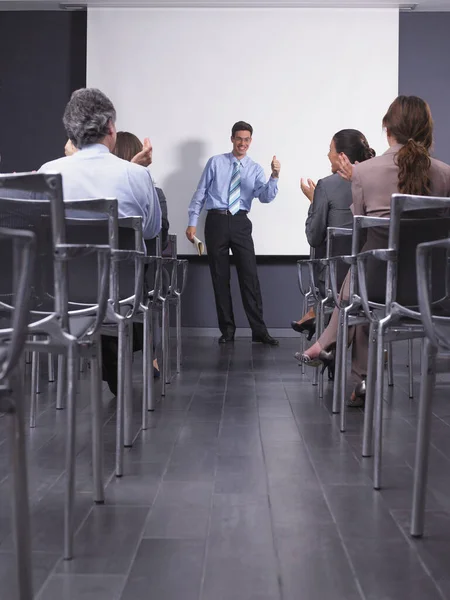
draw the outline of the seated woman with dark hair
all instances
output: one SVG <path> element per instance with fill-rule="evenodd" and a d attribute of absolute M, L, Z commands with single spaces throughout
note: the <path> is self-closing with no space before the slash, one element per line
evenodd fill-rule
<path fill-rule="evenodd" d="M 152 162 L 152 147 L 148 138 L 145 139 L 143 144 L 136 135 L 129 132 L 119 131 L 117 134 L 116 144 L 113 153 L 120 158 L 132 162 L 138 162 L 144 166 L 149 166 Z M 161 247 L 163 251 L 168 245 L 169 226 L 167 203 L 164 193 L 154 182 L 160 205 L 161 211 Z M 148 255 L 153 257 L 156 253 L 156 239 L 145 240 Z M 142 331 L 136 328 L 135 335 L 137 338 L 137 345 L 136 349 L 142 348 Z M 159 369 L 156 357 L 153 362 L 155 376 L 160 377 Z M 147 156 L 145 162 L 141 160 L 137 161 L 136 157 L 142 157 L 143 155 Z"/>
<path fill-rule="evenodd" d="M 344 157 L 340 158 L 339 174 L 352 182 L 352 214 L 382 217 L 390 217 L 391 196 L 395 193 L 424 196 L 450 196 L 450 166 L 430 157 L 430 150 L 433 140 L 433 122 L 429 106 L 423 99 L 413 96 L 399 96 L 391 105 L 383 119 L 382 125 L 386 131 L 389 148 L 385 153 L 362 164 L 354 166 Z M 355 387 L 347 406 L 359 407 L 364 405 L 368 352 L 368 326 L 361 325 L 351 329 L 348 339 L 353 341 L 352 356 L 352 376 Z M 335 308 L 328 326 L 318 340 L 303 354 L 297 353 L 296 358 L 307 365 L 316 366 L 327 363 L 330 359 L 329 349 L 336 343 L 339 313 Z M 367 239 L 362 251 L 387 247 L 387 232 L 376 228 L 369 228 L 367 234 Z M 340 293 L 341 299 L 347 300 L 349 295 L 349 279 L 347 275 Z M 384 301 L 385 282 L 376 280 L 383 297 L 376 301 Z"/>
<path fill-rule="evenodd" d="M 352 129 L 345 129 L 336 133 L 331 140 L 328 158 L 331 164 L 332 174 L 318 181 L 316 186 L 309 178 L 306 183 L 301 179 L 301 189 L 310 202 L 308 215 L 305 226 L 306 235 L 309 245 L 316 249 L 315 258 L 322 258 L 326 256 L 327 227 L 352 227 L 352 213 L 350 208 L 352 203 L 351 183 L 339 176 L 339 157 L 345 155 L 352 164 L 361 163 L 375 156 L 375 151 L 369 147 L 367 139 L 360 131 Z M 315 331 L 315 314 L 313 308 L 299 321 L 294 321 L 290 324 L 295 331 L 308 334 L 308 340 L 312 337 Z M 320 294 L 325 296 L 325 274 L 324 269 L 317 269 L 316 273 Z"/>
<path fill-rule="evenodd" d="M 116 143 L 113 153 L 118 157 L 131 162 L 137 162 L 135 158 L 141 156 L 145 151 L 148 157 L 148 163 L 144 166 L 149 166 L 152 162 L 152 147 L 147 137 L 143 144 L 136 135 L 129 132 L 118 131 Z M 163 251 L 168 246 L 168 237 L 169 227 L 167 203 L 163 190 L 155 185 L 155 188 L 157 193 L 161 209 L 161 243 Z M 151 240 L 146 240 L 147 252 L 150 255 L 155 255 L 156 247 L 156 239 Z"/>

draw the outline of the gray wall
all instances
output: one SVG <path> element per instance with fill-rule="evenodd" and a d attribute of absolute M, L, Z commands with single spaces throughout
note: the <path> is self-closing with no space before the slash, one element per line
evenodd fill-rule
<path fill-rule="evenodd" d="M 450 13 L 400 13 L 399 93 L 420 96 L 429 101 L 435 122 L 435 156 L 444 161 L 450 163 Z M 259 272 L 263 297 L 266 322 L 269 328 L 289 327 L 290 321 L 300 315 L 301 300 L 297 285 L 297 274 L 294 259 L 280 259 L 275 263 L 265 264 L 265 259 L 260 258 Z M 207 264 L 197 262 L 190 267 L 189 285 L 185 293 L 183 308 L 184 312 L 183 321 L 185 326 L 194 327 L 216 327 L 216 317 L 211 283 Z M 248 327 L 240 298 L 235 273 L 233 273 L 233 298 L 236 308 L 236 322 L 238 327 Z M 301 223 L 299 234 L 303 235 L 303 227 Z"/>
<path fill-rule="evenodd" d="M 400 13 L 399 90 L 401 94 L 410 95 L 417 95 L 425 99 L 429 103 L 435 122 L 435 133 L 434 156 L 450 164 L 450 12 L 438 13 Z"/>

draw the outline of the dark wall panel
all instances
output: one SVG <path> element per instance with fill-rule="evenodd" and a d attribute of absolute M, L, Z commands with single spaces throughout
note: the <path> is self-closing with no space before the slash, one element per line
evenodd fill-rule
<path fill-rule="evenodd" d="M 410 95 L 417 95 L 425 99 L 429 103 L 435 122 L 435 133 L 434 156 L 450 164 L 450 12 L 435 13 L 400 13 L 399 78 L 399 90 L 401 94 Z"/>
<path fill-rule="evenodd" d="M 72 91 L 86 84 L 86 12 L 46 11 L 1 11 L 0 16 L 0 152 L 1 156 L 0 171 L 6 172 L 34 170 L 45 162 L 62 155 L 66 137 L 62 123 L 62 114 Z"/>

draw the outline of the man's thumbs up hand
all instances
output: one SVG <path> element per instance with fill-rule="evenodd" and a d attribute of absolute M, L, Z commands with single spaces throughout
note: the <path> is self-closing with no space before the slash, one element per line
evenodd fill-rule
<path fill-rule="evenodd" d="M 276 158 L 276 155 L 274 155 L 271 163 L 272 175 L 273 178 L 278 178 L 279 176 L 280 171 L 281 167 L 280 161 Z"/>

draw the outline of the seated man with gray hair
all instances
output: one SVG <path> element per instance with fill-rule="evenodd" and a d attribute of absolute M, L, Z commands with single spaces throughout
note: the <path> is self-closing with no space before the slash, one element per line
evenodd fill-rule
<path fill-rule="evenodd" d="M 145 240 L 155 238 L 161 230 L 161 212 L 158 197 L 149 171 L 138 164 L 120 159 L 112 153 L 116 143 L 116 111 L 108 97 L 96 88 L 83 88 L 74 92 L 65 109 L 63 121 L 68 137 L 78 151 L 69 156 L 48 162 L 40 168 L 38 172 L 57 172 L 62 174 L 64 199 L 70 200 L 114 197 L 118 199 L 119 217 L 139 216 L 143 217 L 143 231 Z M 103 362 L 103 379 L 107 381 L 112 393 L 117 394 L 117 339 L 103 336 L 102 340 Z M 77 218 L 90 218 L 93 214 L 77 211 Z"/>

